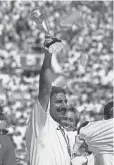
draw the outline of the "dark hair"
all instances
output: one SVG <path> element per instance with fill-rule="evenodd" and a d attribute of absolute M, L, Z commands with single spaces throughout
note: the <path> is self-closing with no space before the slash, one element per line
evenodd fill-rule
<path fill-rule="evenodd" d="M 75 106 L 71 105 L 68 105 L 68 107 L 67 111 L 71 111 L 77 114 L 78 114 L 78 111 Z"/>
<path fill-rule="evenodd" d="M 89 122 L 90 121 L 86 121 L 82 123 L 79 127 L 77 131 L 77 135 L 78 133 L 79 135 L 80 131 L 81 128 L 86 126 Z"/>
<path fill-rule="evenodd" d="M 109 103 L 105 105 L 104 110 L 104 117 L 107 119 L 109 119 L 113 117 L 113 108 L 112 110 L 113 106 L 113 101 L 110 101 Z"/>
<path fill-rule="evenodd" d="M 61 87 L 52 86 L 52 88 L 50 98 L 55 94 L 62 93 L 66 94 L 66 91 Z"/>

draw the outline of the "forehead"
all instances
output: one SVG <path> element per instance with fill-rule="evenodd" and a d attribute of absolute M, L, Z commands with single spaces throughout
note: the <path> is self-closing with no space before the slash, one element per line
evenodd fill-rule
<path fill-rule="evenodd" d="M 61 92 L 62 93 L 55 93 L 52 97 L 52 99 L 57 100 L 66 100 L 67 99 L 65 94 Z"/>

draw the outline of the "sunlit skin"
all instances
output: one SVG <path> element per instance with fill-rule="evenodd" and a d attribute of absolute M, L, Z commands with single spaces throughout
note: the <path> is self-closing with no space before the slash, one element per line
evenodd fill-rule
<path fill-rule="evenodd" d="M 76 123 L 75 113 L 72 111 L 67 111 L 65 114 L 64 118 L 62 119 L 61 123 L 66 130 L 69 131 L 73 131 L 75 129 Z"/>
<path fill-rule="evenodd" d="M 56 93 L 58 94 L 53 94 L 53 95 L 50 101 L 50 114 L 55 121 L 59 123 L 61 123 L 61 121 L 63 118 L 65 114 L 67 107 L 67 99 L 65 94 L 63 93 Z"/>

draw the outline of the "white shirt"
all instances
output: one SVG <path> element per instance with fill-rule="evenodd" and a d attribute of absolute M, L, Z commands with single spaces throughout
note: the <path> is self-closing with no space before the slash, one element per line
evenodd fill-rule
<path fill-rule="evenodd" d="M 86 157 L 82 156 L 76 156 L 76 157 L 72 159 L 72 165 L 82 165 L 87 162 L 87 161 Z"/>
<path fill-rule="evenodd" d="M 32 112 L 28 125 L 26 135 L 27 148 L 28 150 L 30 161 L 30 165 L 70 165 L 70 157 L 68 153 L 67 146 L 65 139 L 63 136 L 63 135 L 59 129 L 57 129 L 58 127 L 58 123 L 56 123 L 50 115 L 49 112 L 49 107 L 47 112 L 44 111 L 41 106 L 39 102 L 40 101 L 37 101 Z"/>
<path fill-rule="evenodd" d="M 81 138 L 85 140 L 85 141 L 88 145 L 90 149 L 93 153 L 95 158 L 95 165 L 111 165 L 113 164 L 114 156 L 114 145 L 113 141 L 114 136 L 113 127 L 114 119 L 111 119 L 107 120 L 97 121 L 90 123 L 86 126 L 81 129 L 80 134 Z"/>
<path fill-rule="evenodd" d="M 95 165 L 113 165 L 114 159 L 114 154 L 96 154 L 95 157 Z"/>

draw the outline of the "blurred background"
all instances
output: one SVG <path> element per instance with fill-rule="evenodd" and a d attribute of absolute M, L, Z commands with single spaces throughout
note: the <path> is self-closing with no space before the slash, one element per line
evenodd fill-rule
<path fill-rule="evenodd" d="M 91 121 L 103 119 L 103 106 L 109 101 L 113 99 L 113 1 L 39 1 L 0 1 L 0 106 L 3 107 L 4 112 L 7 116 L 9 124 L 9 129 L 11 137 L 13 141 L 17 157 L 19 158 L 20 165 L 26 165 L 26 154 L 25 135 L 26 123 L 32 108 L 32 106 L 37 97 L 38 91 L 39 74 L 44 54 L 40 52 L 44 41 L 44 34 L 39 31 L 36 25 L 31 18 L 31 11 L 40 5 L 40 9 L 48 16 L 48 24 L 51 35 L 64 41 L 65 47 L 63 51 L 54 56 L 52 61 L 53 75 L 54 80 L 60 76 L 55 83 L 63 86 L 64 84 L 67 91 L 67 96 L 70 103 L 76 106 L 81 114 L 81 121 L 85 118 Z M 69 28 L 61 27 L 58 20 L 63 16 L 73 11 L 75 9 L 80 11 L 82 17 L 86 19 L 84 28 L 81 28 L 76 24 Z M 80 56 L 82 63 L 86 63 L 85 67 L 79 62 Z M 78 19 L 78 12 L 77 17 Z"/>

